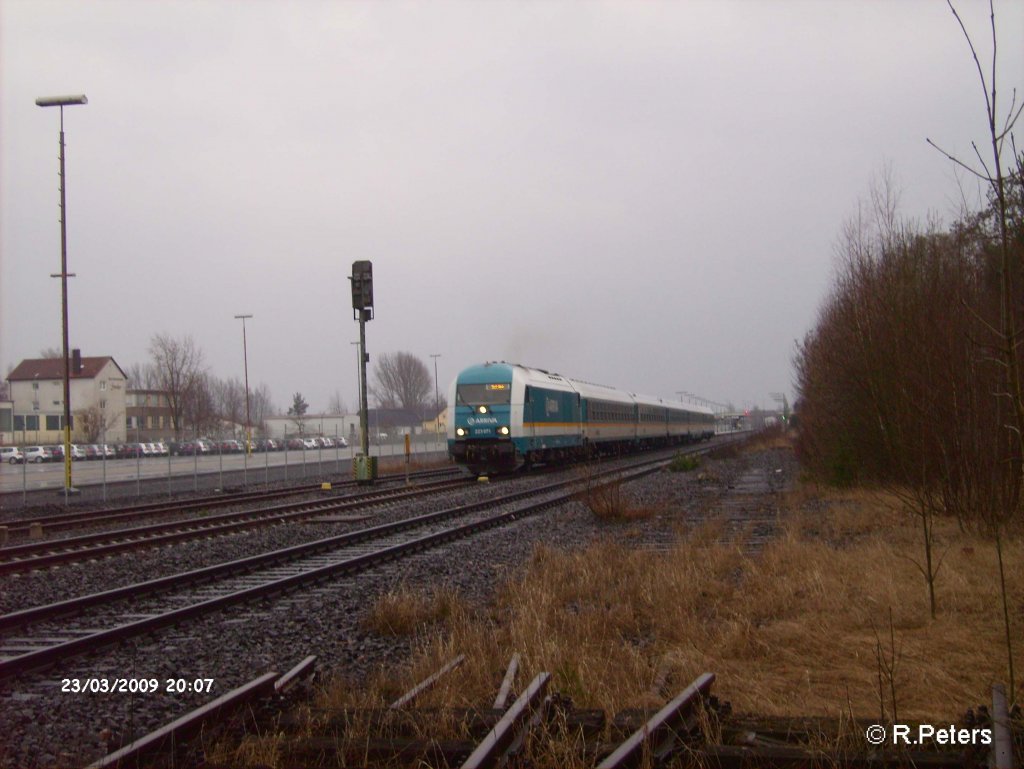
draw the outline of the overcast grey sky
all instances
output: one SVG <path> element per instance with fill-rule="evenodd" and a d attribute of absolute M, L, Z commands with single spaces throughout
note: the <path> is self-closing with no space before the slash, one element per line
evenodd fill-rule
<path fill-rule="evenodd" d="M 644 393 L 672 397 L 680 389 L 741 406 L 770 404 L 769 391 L 792 393 L 794 340 L 805 335 L 828 288 L 838 232 L 887 163 L 901 186 L 903 215 L 953 217 L 959 204 L 958 175 L 924 137 L 964 155 L 985 136 L 983 105 L 974 65 L 956 21 L 942 0 L 783 2 L 298 2 L 0 0 L 0 368 L 60 344 L 58 203 L 58 111 L 34 106 L 38 96 L 85 93 L 90 104 L 65 109 L 70 287 L 71 343 L 86 355 L 112 355 L 124 367 L 144 360 L 153 334 L 193 335 L 217 376 L 242 376 L 242 330 L 234 315 L 247 312 L 250 383 L 265 382 L 281 408 L 300 390 L 318 412 L 336 388 L 354 405 L 357 332 L 346 278 L 355 259 L 374 262 L 376 317 L 368 326 L 368 352 L 438 353 L 442 393 L 460 368 L 490 359 L 512 360 Z M 1024 2 L 998 2 L 1001 97 L 1024 83 Z M 957 3 L 987 62 L 990 49 L 986 2 Z"/>

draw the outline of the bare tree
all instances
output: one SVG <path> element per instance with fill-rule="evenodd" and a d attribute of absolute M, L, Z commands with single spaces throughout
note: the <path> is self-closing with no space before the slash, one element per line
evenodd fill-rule
<path fill-rule="evenodd" d="M 988 496 L 995 504 L 981 510 L 980 521 L 994 538 L 997 552 L 1011 697 L 1016 698 L 1015 669 L 1003 553 L 1003 543 L 1007 528 L 1020 512 L 1021 476 L 1024 471 L 1024 384 L 1022 380 L 1022 362 L 1019 355 L 1021 340 L 1018 326 L 1022 303 L 1019 295 L 1022 261 L 1019 232 L 1011 236 L 1011 218 L 1020 222 L 1020 212 L 1011 213 L 1012 203 L 1007 184 L 1014 176 L 1013 166 L 1004 167 L 1004 151 L 1008 138 L 1014 151 L 1013 160 L 1018 185 L 1024 172 L 1024 155 L 1016 155 L 1013 129 L 1024 108 L 1024 103 L 1017 105 L 1015 89 L 1005 116 L 1001 117 L 997 97 L 997 31 L 993 0 L 989 0 L 989 10 L 992 50 L 988 78 L 980 62 L 975 44 L 951 0 L 946 2 L 961 29 L 975 65 L 984 99 L 988 131 L 989 159 L 972 143 L 978 167 L 963 161 L 928 141 L 948 158 L 986 184 L 995 218 L 996 241 L 998 252 L 999 314 L 997 323 L 985 322 L 991 343 L 979 345 L 988 354 L 994 353 L 1003 369 L 997 389 L 993 390 L 999 411 L 998 430 L 1006 435 L 996 436 L 1000 443 L 1007 436 L 1015 446 L 1001 458 L 1011 470 L 999 488 Z"/>
<path fill-rule="evenodd" d="M 156 389 L 157 372 L 151 363 L 141 364 L 136 362 L 129 366 L 125 371 L 127 380 L 126 387 L 133 390 L 146 389 Z"/>
<path fill-rule="evenodd" d="M 342 415 L 346 413 L 346 405 L 340 394 L 340 391 L 336 390 L 329 399 L 327 410 L 327 414 Z"/>
<path fill-rule="evenodd" d="M 251 401 L 251 414 L 252 424 L 261 432 L 266 433 L 266 417 L 276 411 L 272 401 L 269 388 L 265 383 L 261 383 L 250 395 Z"/>
<path fill-rule="evenodd" d="M 427 367 L 420 359 L 408 352 L 400 352 L 392 354 L 381 354 L 374 369 L 374 384 L 370 389 L 383 408 L 400 408 L 419 412 L 425 404 L 433 401 L 427 397 L 433 393 L 433 380 Z"/>
<path fill-rule="evenodd" d="M 216 387 L 214 378 L 204 371 L 198 378 L 195 385 L 185 398 L 184 407 L 184 423 L 192 432 L 194 436 L 214 434 L 220 432 L 220 421 L 215 402 L 214 391 Z"/>
<path fill-rule="evenodd" d="M 246 411 L 245 392 L 244 384 L 238 378 L 220 379 L 211 377 L 210 382 L 215 410 L 221 418 L 234 424 L 244 424 Z"/>
<path fill-rule="evenodd" d="M 53 347 L 47 347 L 39 351 L 39 357 L 42 359 L 63 359 L 63 353 L 61 349 Z"/>
<path fill-rule="evenodd" d="M 176 439 L 180 439 L 184 424 L 187 402 L 195 396 L 204 372 L 202 351 L 196 345 L 191 336 L 177 339 L 165 334 L 158 334 L 151 339 L 150 352 L 153 357 L 157 388 L 163 391 L 168 401 L 171 419 Z"/>
<path fill-rule="evenodd" d="M 90 444 L 99 442 L 106 431 L 116 426 L 124 417 L 124 412 L 102 409 L 97 404 L 75 412 L 74 416 L 76 432 L 80 432 L 85 442 Z"/>

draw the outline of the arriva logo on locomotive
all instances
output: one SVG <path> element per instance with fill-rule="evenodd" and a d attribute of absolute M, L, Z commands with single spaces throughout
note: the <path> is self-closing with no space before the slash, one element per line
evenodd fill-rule
<path fill-rule="evenodd" d="M 469 417 L 467 420 L 467 424 L 471 426 L 476 425 L 497 424 L 498 420 L 496 417 Z"/>

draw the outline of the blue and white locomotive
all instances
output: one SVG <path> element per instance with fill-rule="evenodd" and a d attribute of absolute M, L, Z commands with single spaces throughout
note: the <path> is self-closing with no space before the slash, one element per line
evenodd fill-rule
<path fill-rule="evenodd" d="M 714 437 L 715 423 L 713 412 L 706 408 L 676 403 L 571 379 L 539 369 L 503 362 L 493 362 L 464 369 L 452 384 L 449 396 L 448 451 L 453 460 L 476 474 L 507 471 L 525 466 L 585 457 L 589 455 L 685 443 Z"/>

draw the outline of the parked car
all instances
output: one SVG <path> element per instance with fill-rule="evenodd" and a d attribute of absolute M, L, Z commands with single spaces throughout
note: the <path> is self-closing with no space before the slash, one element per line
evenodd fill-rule
<path fill-rule="evenodd" d="M 86 460 L 90 461 L 99 460 L 102 456 L 101 451 L 99 446 L 95 444 L 89 444 L 87 445 L 83 445 L 79 448 L 84 452 Z"/>
<path fill-rule="evenodd" d="M 51 454 L 51 459 L 48 461 L 57 461 L 64 462 L 64 449 L 62 444 L 43 447 L 49 450 Z"/>
<path fill-rule="evenodd" d="M 301 450 L 305 449 L 305 445 L 303 439 L 294 438 L 287 441 L 287 448 L 290 450 Z"/>
<path fill-rule="evenodd" d="M 103 444 L 98 446 L 100 450 L 101 454 L 101 458 L 112 459 L 116 457 L 116 452 L 114 447 L 108 444 Z"/>
<path fill-rule="evenodd" d="M 22 451 L 16 447 L 0 447 L 0 461 L 5 461 L 11 464 L 19 464 L 25 462 L 25 457 Z"/>
<path fill-rule="evenodd" d="M 262 439 L 256 442 L 256 451 L 263 452 L 278 451 L 278 444 L 272 439 Z"/>
<path fill-rule="evenodd" d="M 24 461 L 35 463 L 39 463 L 53 461 L 54 457 L 52 450 L 48 447 L 44 446 L 28 446 L 23 451 Z"/>
<path fill-rule="evenodd" d="M 307 438 L 302 441 L 304 449 L 316 449 L 319 445 L 317 441 L 313 438 Z"/>
<path fill-rule="evenodd" d="M 86 455 L 84 450 L 79 446 L 71 443 L 70 447 L 70 456 L 73 461 L 77 461 L 86 459 Z"/>

